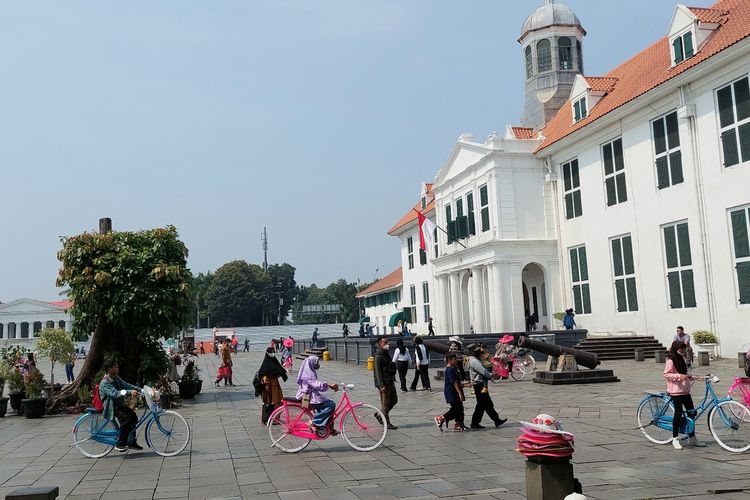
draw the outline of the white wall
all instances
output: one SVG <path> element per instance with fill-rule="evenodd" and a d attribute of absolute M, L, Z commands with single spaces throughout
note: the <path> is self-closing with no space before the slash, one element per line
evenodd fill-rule
<path fill-rule="evenodd" d="M 411 307 L 410 286 L 414 285 L 416 289 L 416 321 L 408 325 L 411 332 L 415 334 L 428 334 L 428 325 L 424 315 L 424 298 L 422 286 L 424 282 L 428 283 L 430 313 L 432 317 L 438 306 L 436 298 L 436 291 L 433 284 L 433 267 L 431 261 L 434 257 L 434 246 L 427 248 L 427 265 L 420 264 L 419 253 L 419 247 L 420 243 L 418 225 L 415 221 L 406 226 L 398 236 L 401 244 L 401 259 L 403 276 L 402 307 Z M 408 237 L 412 237 L 413 241 L 414 269 L 409 269 L 408 262 L 408 248 L 407 241 Z M 430 219 L 434 222 L 434 214 Z"/>

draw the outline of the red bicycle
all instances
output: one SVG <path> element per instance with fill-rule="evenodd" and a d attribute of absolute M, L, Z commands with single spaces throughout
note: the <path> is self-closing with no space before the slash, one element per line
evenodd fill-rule
<path fill-rule="evenodd" d="M 534 358 L 530 354 L 517 351 L 509 354 L 509 360 L 505 361 L 492 357 L 493 369 L 493 376 L 491 380 L 496 383 L 503 379 L 507 379 L 509 375 L 516 381 L 520 381 L 526 376 L 532 374 L 535 370 L 536 366 Z M 509 371 L 508 367 L 509 362 L 511 367 Z"/>
<path fill-rule="evenodd" d="M 318 441 L 326 439 L 332 435 L 336 424 L 336 420 L 340 418 L 339 428 L 341 436 L 356 451 L 372 451 L 384 442 L 387 431 L 385 417 L 379 409 L 371 405 L 359 402 L 352 404 L 346 391 L 354 389 L 354 384 L 341 384 L 343 395 L 328 424 L 314 432 L 311 427 L 314 410 L 310 408 L 303 408 L 300 400 L 292 398 L 284 398 L 280 407 L 273 411 L 269 417 L 267 425 L 271 446 L 287 453 L 295 453 L 303 450 L 314 440 Z"/>

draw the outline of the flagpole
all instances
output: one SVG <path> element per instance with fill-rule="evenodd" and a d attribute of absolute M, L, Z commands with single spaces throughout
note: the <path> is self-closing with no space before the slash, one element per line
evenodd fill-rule
<path fill-rule="evenodd" d="M 435 223 L 435 227 L 440 230 L 448 236 L 449 236 L 448 232 L 444 229 Z M 460 245 L 465 249 L 467 248 L 465 245 L 458 240 L 453 240 Z M 413 208 L 414 211 L 421 215 L 425 217 L 420 211 L 415 208 Z"/>

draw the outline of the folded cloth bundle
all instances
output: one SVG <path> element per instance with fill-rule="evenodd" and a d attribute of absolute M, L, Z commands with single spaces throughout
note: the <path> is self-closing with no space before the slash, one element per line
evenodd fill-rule
<path fill-rule="evenodd" d="M 534 418 L 532 422 L 520 422 L 522 435 L 517 439 L 517 452 L 525 456 L 570 457 L 574 451 L 574 442 L 572 434 L 562 429 L 559 423 L 555 418 L 545 414 L 541 414 Z"/>

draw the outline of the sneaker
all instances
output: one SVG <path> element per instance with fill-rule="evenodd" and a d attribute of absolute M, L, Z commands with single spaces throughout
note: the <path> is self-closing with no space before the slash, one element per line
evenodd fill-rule
<path fill-rule="evenodd" d="M 688 438 L 688 445 L 694 447 L 707 447 L 706 443 L 699 441 L 698 441 L 697 437 L 693 436 Z"/>
<path fill-rule="evenodd" d="M 401 392 L 409 392 L 408 389 L 404 388 L 403 389 L 402 387 Z"/>
<path fill-rule="evenodd" d="M 387 424 L 387 429 L 390 430 L 397 430 L 398 428 L 398 426 L 396 426 L 390 423 Z"/>
<path fill-rule="evenodd" d="M 435 424 L 441 432 L 443 432 L 443 428 L 444 418 L 442 415 L 439 415 L 434 418 L 434 420 Z"/>
<path fill-rule="evenodd" d="M 485 429 L 485 426 L 478 424 L 473 424 L 469 427 L 472 429 Z"/>
<path fill-rule="evenodd" d="M 374 413 L 374 416 L 378 423 L 382 425 L 383 424 L 383 420 L 380 414 L 381 413 Z"/>
<path fill-rule="evenodd" d="M 118 452 L 126 452 L 128 449 L 128 447 L 124 445 L 116 445 L 115 448 Z"/>
<path fill-rule="evenodd" d="M 495 422 L 495 426 L 496 428 L 501 426 L 502 425 L 506 422 L 507 422 L 507 418 L 502 418 Z"/>
<path fill-rule="evenodd" d="M 143 450 L 143 447 L 141 446 L 136 442 L 133 443 L 128 445 L 127 444 L 127 448 L 131 450 L 139 450 L 137 451 Z"/>
<path fill-rule="evenodd" d="M 458 423 L 455 423 L 453 427 L 453 431 L 456 432 L 461 431 L 464 429 L 466 429 L 467 428 Z"/>
<path fill-rule="evenodd" d="M 672 444 L 675 449 L 678 450 L 682 450 L 683 448 L 681 444 L 680 443 L 679 438 L 673 438 L 672 440 Z"/>

